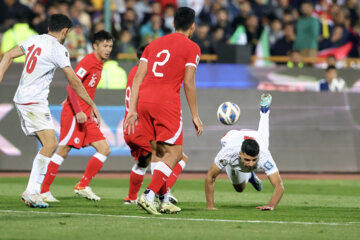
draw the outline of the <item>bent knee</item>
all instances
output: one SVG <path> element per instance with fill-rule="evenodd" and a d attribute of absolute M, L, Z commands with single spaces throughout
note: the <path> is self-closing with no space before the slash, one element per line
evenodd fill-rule
<path fill-rule="evenodd" d="M 188 161 L 188 157 L 184 152 L 182 155 L 182 159 L 187 165 Z"/>
<path fill-rule="evenodd" d="M 245 188 L 241 185 L 233 185 L 233 186 L 237 193 L 238 192 L 243 192 Z"/>
<path fill-rule="evenodd" d="M 110 156 L 109 155 L 111 152 L 110 147 L 107 145 L 105 146 L 100 149 L 99 150 L 98 152 L 106 156 Z"/>
<path fill-rule="evenodd" d="M 51 152 L 55 152 L 55 150 L 56 150 L 58 146 L 57 142 L 48 142 L 43 144 L 43 148 Z"/>

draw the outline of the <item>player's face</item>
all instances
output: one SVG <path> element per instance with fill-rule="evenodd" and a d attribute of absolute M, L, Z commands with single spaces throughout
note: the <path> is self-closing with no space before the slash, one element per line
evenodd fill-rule
<path fill-rule="evenodd" d="M 112 50 L 113 46 L 113 41 L 111 40 L 104 40 L 100 42 L 93 45 L 94 47 L 94 51 L 96 51 L 98 56 L 100 56 L 102 60 L 104 60 L 108 59 Z"/>
<path fill-rule="evenodd" d="M 258 160 L 258 156 L 252 156 L 248 155 L 245 153 L 240 152 L 239 155 L 240 158 L 245 167 L 247 167 L 249 171 L 255 170 L 254 169 L 256 165 Z"/>

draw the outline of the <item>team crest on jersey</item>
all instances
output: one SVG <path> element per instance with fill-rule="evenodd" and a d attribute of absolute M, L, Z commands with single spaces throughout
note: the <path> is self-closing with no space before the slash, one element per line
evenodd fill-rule
<path fill-rule="evenodd" d="M 200 56 L 198 54 L 196 57 L 196 63 L 199 64 L 200 58 Z"/>
<path fill-rule="evenodd" d="M 87 72 L 84 68 L 80 67 L 77 72 L 76 74 L 80 77 L 83 78 Z"/>
<path fill-rule="evenodd" d="M 91 80 L 88 85 L 88 86 L 93 87 L 95 86 L 97 78 L 97 75 L 95 74 L 93 74 Z"/>

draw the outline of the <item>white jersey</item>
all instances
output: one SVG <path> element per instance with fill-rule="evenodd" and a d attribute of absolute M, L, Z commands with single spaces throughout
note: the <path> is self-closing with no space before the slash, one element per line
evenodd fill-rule
<path fill-rule="evenodd" d="M 258 142 L 260 149 L 257 165 L 255 167 L 256 170 L 264 170 L 267 176 L 279 171 L 271 155 L 270 151 L 266 148 L 264 143 L 261 137 L 257 131 L 253 130 L 230 130 L 221 140 L 222 148 L 219 152 L 215 158 L 215 164 L 221 169 L 229 165 L 234 169 L 244 172 L 249 172 L 248 168 L 245 167 L 240 158 L 239 155 L 243 141 L 250 138 L 255 140 Z"/>
<path fill-rule="evenodd" d="M 26 56 L 26 60 L 18 88 L 13 99 L 15 103 L 21 104 L 38 103 L 48 103 L 47 99 L 49 92 L 49 87 L 54 75 L 56 69 L 71 66 L 68 51 L 55 37 L 48 34 L 41 35 L 37 35 L 31 36 L 21 43 L 19 44 Z"/>

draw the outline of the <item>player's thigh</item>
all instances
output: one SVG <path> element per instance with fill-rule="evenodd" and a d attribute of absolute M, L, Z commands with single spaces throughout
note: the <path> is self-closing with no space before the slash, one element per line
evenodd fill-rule
<path fill-rule="evenodd" d="M 93 145 L 93 143 L 98 142 L 103 142 L 101 146 L 104 147 L 109 147 L 105 137 L 98 127 L 96 122 L 91 122 L 91 120 L 88 120 L 85 124 L 85 135 L 83 145 L 83 147 L 89 145 L 89 144 Z M 102 141 L 103 140 L 105 141 Z"/>
<path fill-rule="evenodd" d="M 161 161 L 167 164 L 172 168 L 180 161 L 183 155 L 182 152 L 182 145 L 175 145 L 169 144 L 162 142 L 157 142 L 156 154 L 160 161 Z"/>
<path fill-rule="evenodd" d="M 48 105 L 43 103 L 38 103 L 40 104 L 33 104 L 27 105 L 15 104 L 20 120 L 22 129 L 25 134 L 28 135 L 36 135 L 36 132 L 39 131 L 48 129 L 49 130 L 54 130 L 54 126 L 51 114 Z"/>
<path fill-rule="evenodd" d="M 106 156 L 108 156 L 110 153 L 110 149 L 109 145 L 105 139 L 103 139 L 98 141 L 92 142 L 89 144 L 94 147 L 97 151 L 98 152 Z"/>

